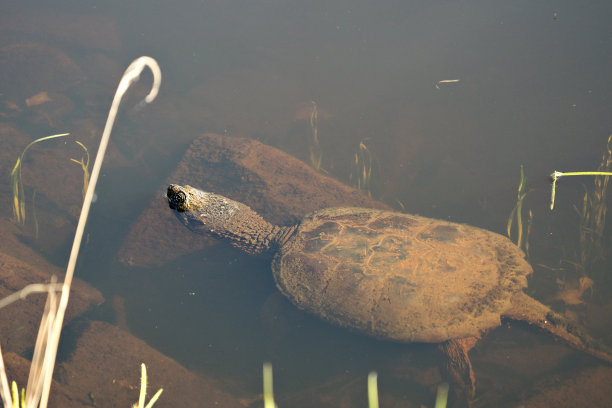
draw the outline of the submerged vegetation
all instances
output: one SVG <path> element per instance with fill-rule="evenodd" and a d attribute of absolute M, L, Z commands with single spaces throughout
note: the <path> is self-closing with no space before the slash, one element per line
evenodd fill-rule
<path fill-rule="evenodd" d="M 368 145 L 367 138 L 361 140 L 355 153 L 351 171 L 349 177 L 353 184 L 359 190 L 371 197 L 371 184 L 373 168 L 375 161 Z M 312 107 L 309 120 L 310 134 L 310 140 L 308 145 L 310 165 L 316 170 L 320 172 L 326 172 L 322 167 L 322 151 L 318 131 L 318 106 L 315 101 L 311 101 Z"/>
<path fill-rule="evenodd" d="M 161 81 L 161 72 L 156 61 L 149 57 L 140 57 L 131 63 L 120 80 L 108 116 L 83 203 L 64 280 L 61 286 L 61 294 L 58 301 L 56 294 L 57 288 L 53 276 L 51 284 L 41 286 L 48 294 L 33 354 L 28 382 L 24 392 L 23 403 L 27 408 L 47 407 L 57 351 L 65 313 L 67 307 L 73 275 L 95 189 L 103 160 L 121 100 L 131 85 L 139 80 L 142 72 L 148 67 L 153 72 L 153 87 L 141 104 L 151 103 L 157 96 Z M 66 136 L 62 134 L 39 139 L 29 144 L 19 158 L 11 174 L 14 198 L 14 209 L 18 222 L 23 223 L 25 216 L 23 200 L 23 188 L 21 184 L 21 164 L 25 153 L 32 144 L 55 137 Z M 5 407 L 13 406 L 13 400 L 0 349 L 0 396 Z"/>
<path fill-rule="evenodd" d="M 372 172 L 374 161 L 373 157 L 366 143 L 366 139 L 360 141 L 357 152 L 355 153 L 353 167 L 353 171 L 350 178 L 354 179 L 354 183 L 359 190 L 371 197 L 371 186 Z"/>
<path fill-rule="evenodd" d="M 26 219 L 25 200 L 25 195 L 21 175 L 21 170 L 24 156 L 30 147 L 40 142 L 61 137 L 67 136 L 71 133 L 64 133 L 43 137 L 35 140 L 28 144 L 21 154 L 18 158 L 10 176 L 13 195 L 13 215 L 17 223 L 24 224 Z"/>
<path fill-rule="evenodd" d="M 551 199 L 551 207 L 553 211 L 557 181 L 563 177 L 574 176 L 595 176 L 594 184 L 592 190 L 585 189 L 581 210 L 576 209 L 579 217 L 579 245 L 580 251 L 578 263 L 583 275 L 588 274 L 592 269 L 594 263 L 604 259 L 605 255 L 605 250 L 602 244 L 607 210 L 606 201 L 608 180 L 612 172 L 608 171 L 612 166 L 612 134 L 608 139 L 605 151 L 597 171 L 571 172 L 564 172 L 554 171 L 551 175 L 552 180 Z"/>
<path fill-rule="evenodd" d="M 78 141 L 75 141 L 78 145 L 82 147 L 86 155 L 86 159 L 82 157 L 80 161 L 75 160 L 77 159 L 71 158 L 70 160 L 75 163 L 80 165 L 82 169 L 83 173 L 83 199 L 84 199 L 87 191 L 90 177 L 89 170 L 89 162 L 90 158 L 88 150 L 84 144 Z"/>
<path fill-rule="evenodd" d="M 37 143 L 47 140 L 68 136 L 71 133 L 65 133 L 43 137 L 35 140 L 28 144 L 22 153 L 18 158 L 10 176 L 13 196 L 13 217 L 18 224 L 24 225 L 26 221 L 25 191 L 22 182 L 21 171 L 25 154 L 30 147 Z M 89 171 L 89 152 L 85 145 L 79 141 L 74 140 L 85 152 L 87 158 L 82 158 L 78 161 L 72 158 L 70 160 L 80 165 L 83 172 L 83 198 L 84 200 L 88 185 L 90 176 Z M 36 198 L 36 191 L 32 191 L 32 216 L 34 227 L 34 234 L 36 239 L 38 239 L 39 233 L 35 202 Z"/>
<path fill-rule="evenodd" d="M 145 404 L 146 392 L 148 381 L 146 367 L 143 362 L 141 365 L 141 384 L 140 389 L 139 400 L 137 404 L 134 404 L 134 408 L 151 408 L 155 403 L 163 392 L 163 388 L 160 388 L 146 405 Z"/>
<path fill-rule="evenodd" d="M 529 238 L 533 218 L 533 214 L 531 210 L 529 212 L 529 216 L 527 224 L 527 230 L 524 234 L 522 208 L 523 202 L 527 194 L 525 189 L 526 183 L 526 178 L 524 175 L 524 170 L 522 164 L 520 167 L 520 179 L 518 188 L 517 201 L 509 216 L 507 224 L 507 234 L 510 239 L 512 239 L 512 229 L 515 219 L 517 227 L 516 244 L 519 248 L 524 250 L 527 255 L 529 255 Z"/>
<path fill-rule="evenodd" d="M 377 383 L 377 373 L 373 371 L 368 374 L 367 386 L 368 392 L 368 408 L 378 408 L 379 406 L 378 388 Z"/>
<path fill-rule="evenodd" d="M 17 383 L 13 380 L 11 385 L 12 397 L 12 407 L 15 408 L 26 408 L 25 399 L 25 388 L 22 388 L 21 393 L 22 394 L 19 393 Z"/>
<path fill-rule="evenodd" d="M 448 399 L 449 385 L 449 384 L 445 382 L 438 385 L 437 390 L 435 405 L 434 407 L 437 408 L 446 408 Z"/>
<path fill-rule="evenodd" d="M 309 122 L 310 126 L 311 134 L 311 141 L 309 145 L 310 157 L 310 161 L 312 166 L 315 170 L 319 171 L 321 170 L 322 154 L 321 147 L 319 142 L 318 133 L 318 107 L 316 101 L 311 101 L 312 105 L 312 109 Z"/>
<path fill-rule="evenodd" d="M 272 365 L 268 362 L 263 363 L 263 392 L 264 408 L 276 408 L 276 405 L 274 401 L 273 388 L 273 376 Z"/>

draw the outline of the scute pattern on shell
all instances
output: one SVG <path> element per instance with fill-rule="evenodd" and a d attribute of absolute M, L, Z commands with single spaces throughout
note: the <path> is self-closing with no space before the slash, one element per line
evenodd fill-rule
<path fill-rule="evenodd" d="M 521 250 L 502 235 L 471 226 L 394 212 L 360 208 L 333 208 L 315 212 L 303 220 L 293 238 L 278 251 L 272 267 L 278 287 L 295 305 L 343 326 L 367 332 L 377 337 L 406 342 L 440 342 L 450 339 L 478 335 L 481 331 L 500 325 L 500 315 L 511 307 L 511 297 L 527 285 L 526 278 L 532 271 Z"/>

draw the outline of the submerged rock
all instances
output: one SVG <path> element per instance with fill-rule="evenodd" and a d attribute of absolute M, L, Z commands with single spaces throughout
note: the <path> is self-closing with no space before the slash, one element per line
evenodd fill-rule
<path fill-rule="evenodd" d="M 612 367 L 598 366 L 600 367 L 593 367 L 580 371 L 573 377 L 544 388 L 536 387 L 530 392 L 534 395 L 525 401 L 523 406 L 527 408 L 562 408 L 585 407 L 605 407 L 610 405 L 610 389 L 612 386 Z"/>
<path fill-rule="evenodd" d="M 17 238 L 18 227 L 11 222 L 0 219 L 0 241 L 2 245 L 0 249 L 0 298 L 4 298 L 30 284 L 37 283 L 48 283 L 53 275 L 57 276 L 58 282 L 62 281 L 65 272 L 56 266 L 51 264 Z M 0 310 L 0 340 L 3 351 L 10 351 L 20 354 L 32 349 L 35 342 L 46 300 L 46 294 L 31 294 L 26 298 L 11 304 Z M 68 322 L 92 307 L 104 302 L 100 292 L 78 278 L 74 278 L 65 319 Z"/>
<path fill-rule="evenodd" d="M 168 179 L 178 183 L 189 184 L 230 196 L 247 204 L 265 216 L 269 221 L 283 225 L 293 224 L 307 214 L 320 208 L 342 206 L 356 206 L 385 209 L 390 209 L 384 204 L 374 200 L 328 176 L 322 175 L 300 160 L 275 148 L 250 139 L 227 137 L 209 133 L 201 136 L 193 142 L 175 171 Z M 184 240 L 184 229 L 167 210 L 167 200 L 160 194 L 141 215 L 131 229 L 119 254 L 120 261 L 134 266 L 161 265 L 187 253 L 195 251 L 216 241 L 196 233 Z"/>
<path fill-rule="evenodd" d="M 25 103 L 25 99 L 33 96 L 41 92 L 60 92 L 83 81 L 86 77 L 79 65 L 75 62 L 64 52 L 59 49 L 40 43 L 31 42 L 10 44 L 0 48 L 0 82 L 4 84 L 3 91 L 3 98 L 8 98 L 16 102 Z"/>
<path fill-rule="evenodd" d="M 160 388 L 165 389 L 154 407 L 158 408 L 171 407 L 183 407 L 206 408 L 210 407 L 239 408 L 244 406 L 228 394 L 220 390 L 219 385 L 212 379 L 197 375 L 189 371 L 174 360 L 162 354 L 131 334 L 104 322 L 94 321 L 80 323 L 68 329 L 67 335 L 76 337 L 70 350 L 65 350 L 70 356 L 67 360 L 59 363 L 56 376 L 61 384 L 67 388 L 80 400 L 89 399 L 89 393 L 93 393 L 95 406 L 104 407 L 128 407 L 137 401 L 140 388 L 140 363 L 146 363 L 148 377 L 148 399 Z"/>
<path fill-rule="evenodd" d="M 60 384 L 56 380 L 52 380 L 51 385 L 51 390 L 49 398 L 49 407 L 76 408 L 92 407 L 92 402 L 90 398 L 83 400 L 72 394 L 72 392 Z M 31 363 L 30 361 L 14 353 L 4 353 L 3 357 L 9 381 L 15 381 L 20 389 L 26 387 Z"/>
<path fill-rule="evenodd" d="M 6 35 L 16 33 L 22 37 L 26 36 L 39 39 L 47 39 L 51 38 L 69 46 L 90 49 L 97 49 L 105 51 L 117 51 L 121 45 L 119 33 L 115 21 L 108 17 L 100 15 L 89 15 L 70 13 L 62 14 L 60 11 L 46 10 L 29 10 L 22 12 L 12 12 L 0 14 L 0 31 Z"/>

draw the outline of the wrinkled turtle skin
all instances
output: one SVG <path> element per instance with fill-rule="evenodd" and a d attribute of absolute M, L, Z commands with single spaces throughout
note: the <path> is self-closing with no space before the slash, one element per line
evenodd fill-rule
<path fill-rule="evenodd" d="M 190 187 L 171 184 L 167 191 L 168 203 L 180 220 L 191 230 L 211 234 L 224 239 L 247 252 L 255 254 L 268 252 L 274 254 L 272 269 L 277 286 L 296 306 L 315 314 L 335 324 L 360 331 L 379 338 L 402 342 L 419 342 L 440 343 L 440 349 L 449 357 L 445 369 L 459 387 L 459 394 L 474 397 L 476 379 L 467 353 L 486 330 L 499 326 L 502 318 L 524 321 L 537 326 L 565 341 L 571 346 L 612 364 L 612 356 L 606 346 L 596 342 L 582 329 L 523 292 L 532 269 L 525 259 L 522 251 L 507 238 L 495 233 L 471 226 L 390 211 L 362 208 L 330 208 L 317 211 L 307 216 L 297 225 L 287 227 L 270 224 L 248 206 L 219 195 Z"/>

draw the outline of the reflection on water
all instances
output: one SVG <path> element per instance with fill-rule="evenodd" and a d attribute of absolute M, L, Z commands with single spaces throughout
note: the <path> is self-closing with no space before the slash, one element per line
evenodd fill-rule
<path fill-rule="evenodd" d="M 219 379 L 224 389 L 246 399 L 260 393 L 261 362 L 269 359 L 274 365 L 275 389 L 289 406 L 358 404 L 365 395 L 365 375 L 371 370 L 378 370 L 381 397 L 387 406 L 431 406 L 440 377 L 437 368 L 441 355 L 431 346 L 390 344 L 330 326 L 298 311 L 277 294 L 267 260 L 251 258 L 223 245 L 212 246 L 159 267 L 128 266 L 115 257 L 132 224 L 152 200 L 161 200 L 168 177 L 193 139 L 205 132 L 255 139 L 281 149 L 346 184 L 363 186 L 372 197 L 403 211 L 468 223 L 502 233 L 516 199 L 517 173 L 523 164 L 527 181 L 523 212 L 533 211 L 529 258 L 536 271 L 527 292 L 586 325 L 596 335 L 612 345 L 609 295 L 612 289 L 605 259 L 594 263 L 591 271 L 580 271 L 578 219 L 572 206 L 581 206 L 584 193 L 579 183 L 561 182 L 554 212 L 550 213 L 548 174 L 554 170 L 593 170 L 599 165 L 612 125 L 609 97 L 612 93 L 609 16 L 612 6 L 568 2 L 385 2 L 381 3 L 329 1 L 312 4 L 266 0 L 258 2 L 187 2 L 166 4 L 55 2 L 53 7 L 10 5 L 0 14 L 0 136 L 2 140 L 0 195 L 3 220 L 11 219 L 10 171 L 23 148 L 34 138 L 68 131 L 93 154 L 119 77 L 133 57 L 148 54 L 160 61 L 165 81 L 156 104 L 140 111 L 132 108 L 149 89 L 145 79 L 125 102 L 106 160 L 77 275 L 102 291 L 107 301 L 94 316 L 117 322 L 189 369 Z M 597 363 L 524 326 L 513 324 L 488 334 L 472 353 L 481 404 L 511 406 L 538 393 L 549 394 L 554 379 L 574 379 L 580 384 Z M 34 225 L 26 223 L 19 238 L 59 266 L 64 266 L 82 195 L 82 169 L 69 161 L 84 154 L 73 141 L 31 147 L 22 166 L 27 205 L 35 206 L 40 237 L 33 238 Z M 571 305 L 558 292 L 581 289 L 586 274 L 594 282 Z M 603 248 L 609 247 L 609 233 L 603 228 Z M 151 227 L 150 233 L 164 239 L 164 232 Z"/>

